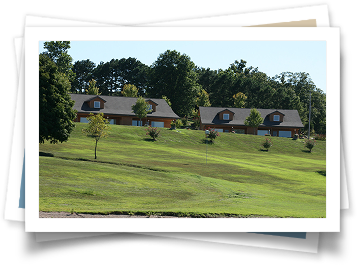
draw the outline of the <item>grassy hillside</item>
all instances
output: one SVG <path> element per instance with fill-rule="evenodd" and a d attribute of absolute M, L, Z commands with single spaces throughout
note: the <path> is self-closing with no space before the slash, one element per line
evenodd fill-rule
<path fill-rule="evenodd" d="M 94 160 L 94 140 L 83 135 L 80 131 L 87 125 L 78 123 L 68 142 L 54 145 L 48 143 L 40 144 L 40 211 L 66 211 L 102 213 L 116 212 L 133 213 L 154 213 L 196 216 L 214 214 L 246 216 L 297 217 L 326 217 L 325 191 L 326 143 L 320 140 L 311 153 L 307 152 L 302 141 L 283 138 L 271 137 L 273 145 L 268 152 L 262 150 L 261 144 L 266 137 L 223 133 L 216 139 L 214 144 L 204 144 L 204 131 L 162 129 L 158 141 L 152 141 L 146 136 L 144 127 L 120 126 L 112 125 L 110 137 L 99 140 L 97 153 L 98 159 Z M 206 148 L 208 156 L 206 165 Z"/>

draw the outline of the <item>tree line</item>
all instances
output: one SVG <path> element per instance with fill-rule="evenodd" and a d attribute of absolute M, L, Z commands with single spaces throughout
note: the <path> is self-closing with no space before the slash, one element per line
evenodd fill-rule
<path fill-rule="evenodd" d="M 70 93 L 86 93 L 94 82 L 98 94 L 116 96 L 133 95 L 132 93 L 125 93 L 124 86 L 135 86 L 137 90 L 134 95 L 138 96 L 157 98 L 165 98 L 171 105 L 173 111 L 181 117 L 192 117 L 196 115 L 199 106 L 285 109 L 297 109 L 306 130 L 308 125 L 309 107 L 309 96 L 311 91 L 311 127 L 316 133 L 325 134 L 326 130 L 326 95 L 321 89 L 317 88 L 308 73 L 302 72 L 296 73 L 284 72 L 271 77 L 257 69 L 258 67 L 248 67 L 245 60 L 236 60 L 226 69 L 220 69 L 214 70 L 197 66 L 190 57 L 175 50 L 168 50 L 159 55 L 154 63 L 149 66 L 134 58 L 113 59 L 107 62 L 101 62 L 97 65 L 88 59 L 72 63 L 69 53 L 70 42 L 46 42 L 44 55 L 48 56 L 67 77 L 70 84 Z"/>

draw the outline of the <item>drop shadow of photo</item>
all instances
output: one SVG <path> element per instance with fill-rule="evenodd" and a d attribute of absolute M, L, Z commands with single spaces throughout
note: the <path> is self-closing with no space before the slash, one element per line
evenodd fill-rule
<path fill-rule="evenodd" d="M 326 177 L 326 170 L 319 170 L 321 171 L 317 171 L 315 172 L 321 175 Z"/>

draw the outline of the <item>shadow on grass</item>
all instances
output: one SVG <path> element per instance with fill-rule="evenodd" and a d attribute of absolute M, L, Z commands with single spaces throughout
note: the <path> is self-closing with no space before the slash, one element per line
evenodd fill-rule
<path fill-rule="evenodd" d="M 307 153 L 313 153 L 308 150 L 302 150 L 302 152 Z"/>
<path fill-rule="evenodd" d="M 268 152 L 268 149 L 260 149 L 260 151 L 264 152 Z"/>
<path fill-rule="evenodd" d="M 52 153 L 42 152 L 40 150 L 39 155 L 40 156 L 51 157 L 55 157 L 54 156 Z"/>
<path fill-rule="evenodd" d="M 326 177 L 326 170 L 319 170 L 321 171 L 316 171 L 316 173 L 320 173 L 319 174 Z"/>
<path fill-rule="evenodd" d="M 144 138 L 143 140 L 149 142 L 155 142 L 156 140 L 148 138 Z"/>

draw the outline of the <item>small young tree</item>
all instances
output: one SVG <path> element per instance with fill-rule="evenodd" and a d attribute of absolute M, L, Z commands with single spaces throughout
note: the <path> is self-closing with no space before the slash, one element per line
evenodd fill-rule
<path fill-rule="evenodd" d="M 262 145 L 268 152 L 269 149 L 272 145 L 272 143 L 270 139 L 266 138 L 264 142 L 263 141 Z"/>
<path fill-rule="evenodd" d="M 313 139 L 307 139 L 305 142 L 305 147 L 309 149 L 310 153 L 311 153 L 313 148 L 316 144 L 316 141 Z"/>
<path fill-rule="evenodd" d="M 219 136 L 219 134 L 215 129 L 209 128 L 208 127 L 209 135 L 208 133 L 207 138 L 209 138 L 211 142 L 212 143 L 213 143 L 215 139 Z"/>
<path fill-rule="evenodd" d="M 111 128 L 108 126 L 109 122 L 109 121 L 103 117 L 103 113 L 98 113 L 100 114 L 95 115 L 92 113 L 90 113 L 88 118 L 87 118 L 89 122 L 87 128 L 83 129 L 82 132 L 87 135 L 87 136 L 95 139 L 95 159 L 97 159 L 97 144 L 100 139 L 103 138 L 108 137 L 106 136 L 110 133 L 107 131 Z"/>
<path fill-rule="evenodd" d="M 245 120 L 244 124 L 247 126 L 253 127 L 254 129 L 254 135 L 256 130 L 256 129 L 263 121 L 263 117 L 262 119 L 261 115 L 257 109 L 253 108 L 250 113 L 250 114 Z"/>
<path fill-rule="evenodd" d="M 148 136 L 152 137 L 152 138 L 155 142 L 159 136 L 160 132 L 161 131 L 156 128 L 157 127 L 152 127 L 150 126 L 144 130 L 146 130 L 146 135 L 150 135 Z"/>
<path fill-rule="evenodd" d="M 141 119 L 146 117 L 147 115 L 151 110 L 149 109 L 149 105 L 145 100 L 145 99 L 140 96 L 137 100 L 135 105 L 134 103 L 133 107 L 132 105 L 132 112 L 134 112 L 136 116 L 140 119 L 140 125 L 141 123 Z"/>

